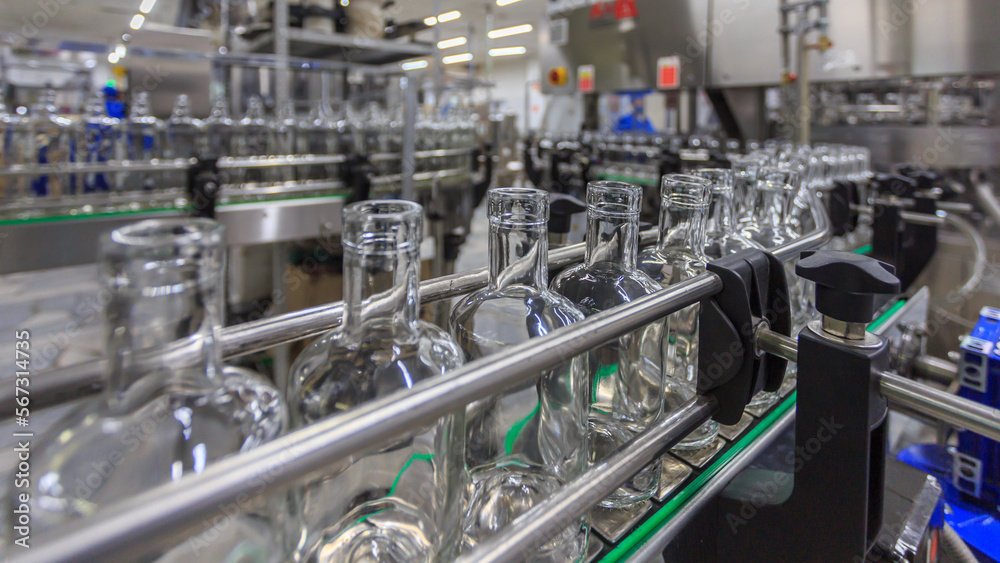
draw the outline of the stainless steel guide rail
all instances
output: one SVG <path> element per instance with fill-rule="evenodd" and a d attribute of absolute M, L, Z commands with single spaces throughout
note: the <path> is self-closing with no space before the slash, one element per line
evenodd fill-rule
<path fill-rule="evenodd" d="M 139 160 L 113 160 L 97 163 L 63 163 L 20 165 L 13 165 L 0 170 L 0 177 L 40 176 L 45 175 L 80 174 L 125 172 L 154 172 L 186 170 L 196 163 L 198 159 L 192 158 Z M 342 164 L 347 161 L 347 156 L 338 154 L 326 155 L 299 154 L 291 155 L 237 157 L 222 157 L 218 159 L 218 167 L 225 169 L 264 168 Z M 418 159 L 439 158 L 471 154 L 473 149 L 440 149 L 415 152 L 414 157 Z M 379 153 L 369 157 L 374 161 L 398 160 L 403 157 L 398 153 Z"/>
<path fill-rule="evenodd" d="M 61 561 L 97 559 L 113 551 L 116 558 L 131 558 L 177 541 L 191 530 L 200 529 L 202 520 L 220 514 L 226 506 L 256 489 L 264 477 L 271 495 L 337 459 L 366 452 L 380 444 L 478 400 L 537 377 L 539 372 L 722 291 L 722 281 L 716 274 L 706 273 L 669 287 L 657 293 L 591 317 L 542 337 L 508 348 L 503 354 L 479 359 L 443 376 L 291 433 L 250 452 L 219 461 L 199 475 L 159 487 L 95 513 L 92 518 L 70 524 L 54 533 L 38 538 L 30 560 Z M 225 354 L 231 356 L 284 343 L 323 332 L 339 324 L 343 303 L 235 327 L 223 339 Z M 462 294 L 486 284 L 486 272 L 482 270 L 425 282 L 421 287 L 422 302 L 432 290 L 439 298 Z M 780 259 L 788 261 L 802 251 L 820 246 L 829 239 L 829 227 L 824 215 L 818 213 L 818 229 L 796 241 L 771 250 Z M 674 423 L 686 427 L 705 421 L 714 409 L 711 403 L 700 402 L 690 414 Z M 650 446 L 623 452 L 627 458 L 648 463 L 658 449 Z M 552 252 L 559 261 L 560 255 L 583 257 L 580 245 Z M 659 426 L 665 434 L 664 450 L 684 435 Z M 609 492 L 619 484 L 606 480 L 600 486 Z"/>

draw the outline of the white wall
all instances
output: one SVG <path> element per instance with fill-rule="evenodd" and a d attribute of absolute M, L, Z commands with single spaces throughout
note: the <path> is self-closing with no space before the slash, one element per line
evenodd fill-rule
<path fill-rule="evenodd" d="M 493 100 L 499 104 L 501 110 L 509 110 L 518 116 L 517 124 L 520 132 L 525 133 L 525 116 L 526 110 L 528 115 L 527 125 L 529 129 L 538 129 L 541 125 L 546 101 L 541 92 L 541 66 L 538 59 L 528 56 L 516 56 L 495 59 L 492 79 L 496 86 L 493 90 Z"/>

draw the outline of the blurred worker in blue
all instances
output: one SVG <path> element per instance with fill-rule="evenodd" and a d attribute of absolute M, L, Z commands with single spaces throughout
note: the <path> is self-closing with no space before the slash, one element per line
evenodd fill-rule
<path fill-rule="evenodd" d="M 642 94 L 631 95 L 632 113 L 622 116 L 617 123 L 616 132 L 621 133 L 636 132 L 651 133 L 655 133 L 656 130 L 644 112 L 644 99 Z"/>

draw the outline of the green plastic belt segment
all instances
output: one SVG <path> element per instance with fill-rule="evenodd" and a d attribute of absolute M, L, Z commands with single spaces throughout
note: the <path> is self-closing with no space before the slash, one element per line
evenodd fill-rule
<path fill-rule="evenodd" d="M 901 299 L 869 325 L 868 330 L 870 331 L 874 331 L 878 329 L 901 309 L 907 304 L 907 300 Z"/>
<path fill-rule="evenodd" d="M 728 463 L 775 423 L 783 415 L 795 405 L 796 394 L 794 393 L 755 427 L 742 439 L 726 452 L 706 470 L 696 477 L 693 482 L 672 498 L 657 512 L 648 519 L 635 531 L 623 540 L 618 546 L 602 559 L 602 563 L 615 563 L 631 555 L 637 547 L 641 545 L 657 531 Z"/>
<path fill-rule="evenodd" d="M 859 248 L 854 251 L 856 254 L 860 254 L 865 255 L 870 254 L 873 250 L 873 246 L 871 245 L 866 245 Z"/>

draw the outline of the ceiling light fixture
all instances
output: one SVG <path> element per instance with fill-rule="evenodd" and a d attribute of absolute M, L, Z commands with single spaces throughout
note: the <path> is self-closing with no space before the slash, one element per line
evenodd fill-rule
<path fill-rule="evenodd" d="M 461 16 L 461 12 L 456 10 L 457 11 L 452 11 L 442 14 L 437 17 L 438 22 L 443 23 L 459 19 Z"/>
<path fill-rule="evenodd" d="M 470 53 L 465 53 L 463 54 L 447 56 L 442 58 L 442 64 L 452 64 L 471 61 L 473 59 L 473 55 Z"/>
<path fill-rule="evenodd" d="M 529 23 L 512 27 L 493 30 L 488 33 L 488 38 L 493 39 L 511 36 L 530 32 L 534 29 Z"/>
<path fill-rule="evenodd" d="M 142 0 L 142 1 L 139 7 L 139 11 L 144 14 L 148 14 L 154 6 L 157 0 Z"/>
<path fill-rule="evenodd" d="M 114 52 L 119 56 L 117 57 L 121 58 L 125 57 L 126 53 L 126 49 L 125 45 L 121 44 L 120 44 L 115 47 L 115 51 Z"/>
<path fill-rule="evenodd" d="M 516 47 L 511 47 L 490 49 L 489 54 L 492 57 L 496 57 L 518 55 L 526 54 L 527 50 L 525 46 L 518 46 Z"/>
<path fill-rule="evenodd" d="M 445 40 L 439 41 L 437 44 L 437 48 L 443 50 L 467 44 L 467 38 L 463 36 Z"/>
<path fill-rule="evenodd" d="M 109 52 L 108 59 L 109 63 L 113 64 L 117 64 L 120 60 L 120 56 L 115 52 L 111 52 L 110 54 Z"/>
<path fill-rule="evenodd" d="M 137 30 L 141 28 L 144 22 L 145 18 L 142 14 L 135 14 L 132 18 L 129 25 L 133 30 Z"/>
<path fill-rule="evenodd" d="M 496 0 L 496 4 L 499 6 L 505 6 L 521 1 L 519 0 Z"/>
<path fill-rule="evenodd" d="M 407 71 L 421 69 L 426 68 L 430 65 L 427 60 L 418 60 L 416 61 L 404 62 L 401 66 L 402 70 Z"/>
<path fill-rule="evenodd" d="M 432 16 L 428 17 L 423 20 L 426 26 L 433 26 L 437 24 L 438 22 L 437 18 Z"/>

